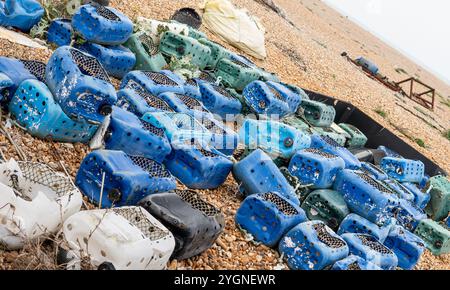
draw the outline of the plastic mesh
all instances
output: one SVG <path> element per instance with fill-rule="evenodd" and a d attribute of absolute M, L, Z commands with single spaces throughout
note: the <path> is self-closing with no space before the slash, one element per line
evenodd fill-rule
<path fill-rule="evenodd" d="M 356 174 L 368 184 L 380 191 L 389 194 L 393 194 L 394 192 L 390 189 L 382 184 L 383 183 L 378 182 L 369 175 L 365 173 L 361 172 L 355 172 Z"/>
<path fill-rule="evenodd" d="M 225 97 L 231 99 L 235 99 L 229 92 L 222 87 L 215 85 L 213 86 L 215 90 Z"/>
<path fill-rule="evenodd" d="M 155 161 L 148 158 L 143 157 L 139 156 L 129 156 L 133 163 L 149 173 L 152 177 L 167 178 L 171 177 L 170 173 L 166 170 L 164 166 Z"/>
<path fill-rule="evenodd" d="M 329 159 L 334 159 L 338 157 L 335 155 L 324 152 L 318 149 L 312 148 L 307 148 L 309 149 L 305 149 L 304 152 L 307 152 L 315 154 L 323 157 Z"/>
<path fill-rule="evenodd" d="M 46 64 L 42 62 L 38 61 L 26 60 L 21 60 L 27 70 L 36 77 L 39 81 L 44 82 L 46 81 Z"/>
<path fill-rule="evenodd" d="M 184 201 L 188 203 L 194 208 L 202 212 L 206 215 L 209 216 L 215 216 L 221 212 L 217 208 L 203 200 L 200 197 L 195 191 L 189 190 L 175 190 L 175 193 L 181 197 Z"/>
<path fill-rule="evenodd" d="M 210 119 L 204 118 L 202 120 L 202 125 L 211 132 L 215 134 L 221 134 L 225 135 L 226 133 L 226 131 L 218 126 L 213 122 Z"/>
<path fill-rule="evenodd" d="M 348 270 L 361 270 L 361 269 L 357 261 L 354 262 L 348 265 Z"/>
<path fill-rule="evenodd" d="M 374 165 L 375 164 L 369 163 L 367 163 L 369 167 L 370 167 L 376 171 L 381 174 L 385 174 L 379 167 Z"/>
<path fill-rule="evenodd" d="M 379 253 L 384 254 L 391 254 L 392 252 L 377 240 L 373 237 L 368 235 L 363 235 L 357 234 L 358 237 L 361 241 L 363 245 L 368 247 L 373 250 L 374 250 Z"/>
<path fill-rule="evenodd" d="M 191 86 L 194 87 L 198 87 L 198 85 L 197 81 L 196 81 L 193 79 L 188 79 L 186 82 L 186 84 Z"/>
<path fill-rule="evenodd" d="M 208 112 L 207 111 L 206 109 L 202 107 L 202 105 L 199 101 L 194 98 L 185 95 L 179 94 L 177 94 L 177 96 L 189 109 L 194 110 L 199 110 L 199 109 L 204 112 Z"/>
<path fill-rule="evenodd" d="M 110 82 L 109 78 L 107 73 L 102 66 L 95 57 L 85 54 L 80 51 L 74 49 L 70 49 L 71 54 L 74 61 L 82 73 L 87 75 L 92 76 L 105 81 Z"/>
<path fill-rule="evenodd" d="M 267 193 L 263 195 L 262 196 L 263 199 L 272 203 L 277 207 L 277 209 L 285 215 L 289 216 L 293 216 L 298 214 L 298 211 L 291 205 L 289 203 L 278 196 L 272 193 Z"/>
<path fill-rule="evenodd" d="M 95 5 L 96 9 L 96 11 L 100 16 L 112 21 L 120 21 L 120 19 L 116 14 L 106 7 L 105 7 L 101 5 Z"/>
<path fill-rule="evenodd" d="M 250 68 L 252 67 L 247 64 L 243 62 L 236 59 L 233 59 L 231 60 L 233 63 L 245 68 Z"/>
<path fill-rule="evenodd" d="M 137 94 L 145 100 L 148 105 L 152 107 L 160 110 L 173 112 L 173 109 L 163 100 L 151 94 L 147 91 L 139 84 L 133 80 L 129 80 L 126 85 L 124 89 L 130 89 L 134 90 Z"/>
<path fill-rule="evenodd" d="M 147 71 L 143 71 L 144 75 L 146 76 L 157 84 L 159 85 L 174 86 L 178 86 L 178 84 L 170 78 L 167 76 L 161 73 Z"/>
<path fill-rule="evenodd" d="M 177 11 L 175 13 L 172 17 L 173 20 L 175 20 L 180 23 L 187 24 L 187 25 L 193 27 L 191 28 L 197 29 L 200 27 L 202 22 L 200 17 L 196 11 L 194 9 L 190 8 L 185 8 Z"/>
<path fill-rule="evenodd" d="M 28 162 L 24 162 L 20 161 L 22 162 L 18 162 L 19 167 L 22 172 L 23 176 L 28 180 L 34 183 L 42 185 L 48 187 L 56 192 L 57 196 L 60 197 L 66 195 L 70 192 L 75 189 L 71 182 L 67 177 L 59 175 L 55 171 L 45 164 L 40 163 Z"/>
<path fill-rule="evenodd" d="M 169 232 L 162 229 L 156 225 L 152 223 L 142 211 L 142 208 L 114 208 L 113 211 L 117 214 L 123 217 L 127 220 L 133 225 L 140 229 L 146 238 L 148 238 L 152 241 L 160 240 L 160 239 L 164 238 L 169 235 Z"/>
<path fill-rule="evenodd" d="M 162 137 L 164 136 L 164 130 L 160 128 L 158 128 L 154 126 L 148 122 L 147 122 L 143 120 L 142 122 L 144 129 L 155 135 Z"/>
<path fill-rule="evenodd" d="M 313 227 L 317 234 L 319 240 L 326 245 L 331 248 L 340 248 L 345 246 L 346 244 L 344 241 L 330 234 L 327 229 L 325 225 L 326 224 L 319 223 L 314 225 L 313 226 Z"/>
<path fill-rule="evenodd" d="M 158 46 L 156 46 L 152 38 L 146 34 L 144 33 L 139 36 L 139 40 L 148 54 L 151 56 L 158 54 L 159 50 Z"/>
<path fill-rule="evenodd" d="M 192 145 L 204 156 L 207 157 L 217 157 L 218 155 L 214 153 L 209 150 L 205 149 L 202 145 L 195 141 L 194 142 Z"/>
<path fill-rule="evenodd" d="M 327 144 L 332 146 L 333 147 L 341 147 L 340 144 L 335 141 L 335 140 L 328 136 L 320 136 L 322 140 L 324 140 Z"/>

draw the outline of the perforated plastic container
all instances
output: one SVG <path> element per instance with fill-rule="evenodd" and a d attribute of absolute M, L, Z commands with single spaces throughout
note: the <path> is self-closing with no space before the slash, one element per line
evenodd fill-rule
<path fill-rule="evenodd" d="M 306 99 L 301 102 L 300 106 L 301 110 L 298 113 L 302 112 L 307 121 L 314 126 L 319 127 L 328 127 L 335 121 L 336 112 L 334 108 L 323 103 L 316 101 Z"/>
<path fill-rule="evenodd" d="M 353 255 L 349 255 L 348 257 L 335 263 L 332 268 L 332 270 L 341 270 L 339 271 L 346 270 L 382 270 L 381 268 L 374 264 L 358 256 Z"/>
<path fill-rule="evenodd" d="M 353 213 L 348 214 L 342 221 L 337 232 L 340 235 L 347 233 L 355 233 L 366 234 L 374 236 L 378 241 L 384 242 L 392 227 L 393 223 L 392 221 L 386 222 L 386 224 L 382 226 L 379 226 L 362 217 Z"/>
<path fill-rule="evenodd" d="M 423 179 L 425 167 L 422 161 L 416 160 L 402 159 L 398 158 L 386 157 L 381 160 L 380 167 L 391 177 L 401 182 L 409 182 L 418 183 Z"/>
<path fill-rule="evenodd" d="M 134 34 L 124 43 L 124 46 L 131 50 L 135 54 L 136 58 L 136 63 L 134 69 L 139 70 L 157 72 L 163 69 L 167 64 L 163 56 L 160 52 L 158 46 L 150 36 L 146 34 L 147 33 L 142 31 Z"/>
<path fill-rule="evenodd" d="M 143 71 L 132 71 L 127 74 L 123 79 L 121 83 L 120 89 L 126 88 L 130 82 L 134 82 L 142 86 L 145 90 L 154 95 L 157 96 L 162 93 L 169 92 L 180 94 L 184 94 L 184 86 L 183 88 L 184 81 L 174 73 L 170 71 L 164 70 L 159 72 Z"/>
<path fill-rule="evenodd" d="M 414 231 L 414 234 L 421 238 L 425 243 L 426 247 L 435 255 L 440 255 L 450 253 L 450 231 L 444 227 L 440 224 L 430 219 L 425 219 L 420 221 L 419 225 L 417 227 Z"/>
<path fill-rule="evenodd" d="M 430 192 L 431 199 L 426 208 L 427 214 L 431 216 L 433 220 L 441 220 L 447 217 L 450 211 L 450 181 L 445 177 L 441 175 L 430 178 L 427 184 L 426 190 Z"/>
<path fill-rule="evenodd" d="M 321 136 L 317 134 L 313 134 L 311 137 L 311 148 L 314 148 L 322 150 L 325 152 L 341 157 L 344 160 L 346 169 L 357 169 L 361 168 L 361 162 L 347 149 L 341 146 L 335 141 L 329 137 L 325 136 Z"/>
<path fill-rule="evenodd" d="M 290 109 L 288 104 L 285 100 L 288 96 L 283 96 L 284 92 L 279 91 L 261 81 L 254 81 L 246 86 L 243 92 L 243 98 L 248 107 L 253 111 L 258 114 L 265 115 L 277 115 L 281 117 L 285 116 L 290 113 Z"/>
<path fill-rule="evenodd" d="M 74 33 L 71 24 L 71 20 L 69 19 L 65 19 L 60 18 L 53 20 L 50 24 L 47 33 L 47 41 L 54 44 L 59 47 L 60 46 L 70 45 Z"/>
<path fill-rule="evenodd" d="M 424 251 L 425 247 L 425 242 L 421 239 L 409 231 L 408 231 L 400 226 L 397 226 L 392 229 L 384 243 L 387 247 L 391 249 L 396 255 L 398 259 L 398 266 L 403 269 L 407 270 L 411 270 L 415 267 Z"/>

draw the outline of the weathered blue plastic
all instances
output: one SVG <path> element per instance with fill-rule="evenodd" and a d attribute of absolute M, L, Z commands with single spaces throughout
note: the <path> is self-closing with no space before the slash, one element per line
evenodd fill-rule
<path fill-rule="evenodd" d="M 341 235 L 346 242 L 349 248 L 351 254 L 359 256 L 368 261 L 380 267 L 385 270 L 393 270 L 397 267 L 398 263 L 397 257 L 393 252 L 374 237 L 370 235 L 351 233 L 346 233 Z"/>
<path fill-rule="evenodd" d="M 184 94 L 184 80 L 183 80 L 173 72 L 166 70 L 158 72 L 142 71 L 132 71 L 125 75 L 121 83 L 120 89 L 124 88 L 131 82 L 135 82 L 142 86 L 145 90 L 154 95 L 157 96 L 162 93 L 169 92 L 180 94 Z"/>
<path fill-rule="evenodd" d="M 403 269 L 407 270 L 411 270 L 415 267 L 424 251 L 425 247 L 425 242 L 420 238 L 414 234 L 400 226 L 395 226 L 391 231 L 388 236 L 384 243 L 384 245 L 391 249 L 396 255 L 398 259 L 398 266 Z"/>
<path fill-rule="evenodd" d="M 106 46 L 89 42 L 84 43 L 76 48 L 95 56 L 102 65 L 109 75 L 114 77 L 118 79 L 122 79 L 126 74 L 134 68 L 136 62 L 136 58 L 134 54 L 127 48 L 121 45 L 111 46 Z"/>
<path fill-rule="evenodd" d="M 72 120 L 64 113 L 58 103 L 56 103 L 51 93 L 45 84 L 37 80 L 30 79 L 22 82 L 9 104 L 9 110 L 11 114 L 21 126 L 25 128 L 32 135 L 43 139 L 61 142 L 68 142 L 73 143 L 78 142 L 87 143 L 95 133 L 98 127 L 94 125 L 90 124 L 83 120 Z"/>
<path fill-rule="evenodd" d="M 172 152 L 166 159 L 165 164 L 171 173 L 186 186 L 193 189 L 213 189 L 218 187 L 223 184 L 231 171 L 233 166 L 233 162 L 220 152 L 209 146 L 200 142 L 195 142 L 195 144 L 180 142 L 172 142 Z"/>
<path fill-rule="evenodd" d="M 241 102 L 237 99 L 224 88 L 214 84 L 208 83 L 203 81 L 199 83 L 199 88 L 201 96 L 201 99 L 206 108 L 214 114 L 216 114 L 225 119 L 227 115 L 235 115 L 240 114 L 242 110 L 242 106 Z"/>
<path fill-rule="evenodd" d="M 194 78 L 188 79 L 184 84 L 184 90 L 185 94 L 198 100 L 202 101 L 202 94 L 201 94 L 199 85 L 204 82 L 212 84 L 216 82 L 216 80 L 215 76 L 211 73 L 207 71 L 201 71 L 199 76 Z"/>
<path fill-rule="evenodd" d="M 107 7 L 93 4 L 88 4 L 80 7 L 72 18 L 72 25 L 75 32 L 79 34 L 88 41 L 95 43 L 106 45 L 119 45 L 125 43 L 132 34 L 133 30 L 133 24 L 129 18 L 117 10 L 111 7 Z"/>
<path fill-rule="evenodd" d="M 193 116 L 197 118 L 197 116 L 201 116 L 204 114 L 208 114 L 213 117 L 207 109 L 203 106 L 202 102 L 192 97 L 188 96 L 184 94 L 179 94 L 170 92 L 166 92 L 161 94 L 158 96 L 166 102 L 175 112 L 188 114 Z"/>
<path fill-rule="evenodd" d="M 298 224 L 308 220 L 303 210 L 297 205 L 280 194 L 275 192 L 254 194 L 247 197 L 242 203 L 236 213 L 235 220 L 239 226 L 251 234 L 256 240 L 261 242 L 268 247 L 272 247 L 276 246 L 280 239 L 292 228 Z"/>
<path fill-rule="evenodd" d="M 321 221 L 310 221 L 299 224 L 292 229 L 280 240 L 279 247 L 280 254 L 283 255 L 290 269 L 297 270 L 319 270 L 332 265 L 336 262 L 348 256 L 349 252 L 349 248 L 344 240 Z"/>
<path fill-rule="evenodd" d="M 0 72 L 9 79 L 3 78 L 5 79 L 7 88 L 3 94 L 3 98 L 8 102 L 15 93 L 17 88 L 24 80 L 33 79 L 37 79 L 38 71 L 32 71 L 30 66 L 27 67 L 26 64 L 32 64 L 32 61 L 23 61 L 12 58 L 2 57 L 0 55 Z M 41 63 L 40 67 L 44 69 L 45 73 L 45 64 Z"/>
<path fill-rule="evenodd" d="M 229 127 L 223 122 L 216 119 L 208 113 L 204 114 L 194 114 L 194 116 L 199 123 L 211 133 L 212 138 L 211 142 L 211 146 L 227 156 L 232 156 L 239 143 L 239 136 L 234 130 Z"/>
<path fill-rule="evenodd" d="M 276 121 L 264 120 L 255 120 L 250 118 L 245 120 L 239 131 L 239 138 L 243 144 L 251 150 L 259 148 L 266 152 L 270 156 L 275 159 L 280 157 L 286 160 L 288 160 L 298 151 L 309 147 L 311 143 L 310 137 L 302 131 L 288 125 Z"/>
<path fill-rule="evenodd" d="M 115 89 L 111 83 L 108 75 L 97 59 L 92 56 L 74 48 L 67 46 L 62 46 L 55 50 L 48 63 L 46 70 L 46 82 L 55 99 L 61 106 L 64 112 L 72 119 L 84 119 L 93 123 L 99 123 L 103 122 L 105 116 L 111 112 L 112 105 L 116 104 L 117 98 Z"/>
<path fill-rule="evenodd" d="M 336 262 L 333 266 L 331 270 L 337 270 L 341 271 L 344 270 L 382 270 L 381 268 L 374 264 L 358 256 L 352 255 L 350 255 L 346 258 Z"/>
<path fill-rule="evenodd" d="M 101 208 L 109 208 L 115 206 L 135 205 L 143 198 L 151 194 L 170 191 L 176 189 L 176 182 L 174 177 L 167 171 L 163 165 L 153 160 L 144 157 L 130 156 L 121 151 L 105 150 L 97 150 L 87 155 L 82 162 L 78 171 L 76 178 L 76 184 L 80 189 L 84 195 L 96 204 L 100 203 L 103 173 L 105 174 L 102 198 L 101 203 Z"/>
<path fill-rule="evenodd" d="M 353 213 L 351 213 L 344 218 L 341 223 L 337 232 L 340 235 L 347 233 L 353 233 L 368 234 L 373 236 L 380 241 L 384 242 L 390 231 L 393 223 L 392 221 L 388 221 L 385 225 L 381 226 L 381 227 L 358 215 Z"/>
<path fill-rule="evenodd" d="M 403 199 L 400 199 L 399 211 L 396 215 L 396 220 L 397 218 L 398 223 L 408 230 L 413 231 L 415 230 L 421 220 L 427 219 L 427 216 L 423 210 L 417 207 L 412 203 Z"/>
<path fill-rule="evenodd" d="M 301 95 L 294 92 L 281 83 L 270 81 L 266 82 L 266 84 L 274 89 L 279 92 L 283 98 L 284 96 L 284 100 L 288 105 L 292 113 L 296 112 L 302 101 L 302 99 Z"/>
<path fill-rule="evenodd" d="M 71 19 L 65 19 L 59 18 L 52 21 L 49 26 L 47 33 L 47 41 L 54 44 L 59 47 L 60 46 L 66 46 L 70 45 L 72 40 L 73 34 L 73 30 L 71 24 Z"/>
<path fill-rule="evenodd" d="M 382 225 L 393 216 L 398 209 L 399 204 L 399 200 L 393 191 L 369 175 L 359 171 L 354 171 L 345 169 L 338 172 L 333 188 L 342 194 L 352 212 L 356 213 L 374 223 Z"/>
<path fill-rule="evenodd" d="M 8 97 L 9 92 L 7 89 L 13 86 L 14 86 L 14 82 L 5 74 L 4 73 L 0 73 L 0 101 L 2 101 L 5 95 Z"/>
<path fill-rule="evenodd" d="M 395 158 L 390 157 L 386 157 L 381 160 L 380 167 L 391 177 L 401 182 L 408 182 L 419 183 L 422 179 L 424 175 L 425 165 L 419 160 L 414 160 Z"/>
<path fill-rule="evenodd" d="M 19 29 L 24 32 L 29 32 L 34 25 L 38 24 L 42 17 L 44 13 L 44 9 L 38 1 L 32 0 L 8 0 L 0 2 L 0 25 L 6 27 L 11 26 Z"/>
<path fill-rule="evenodd" d="M 326 153 L 320 150 L 311 148 L 298 151 L 291 159 L 289 165 L 289 170 L 292 175 L 297 177 L 302 184 L 311 184 L 313 188 L 322 189 L 328 188 L 332 186 L 336 177 L 337 173 L 345 168 L 345 164 L 342 158 L 332 154 Z"/>
<path fill-rule="evenodd" d="M 240 191 L 247 195 L 258 193 L 275 192 L 279 193 L 299 206 L 300 202 L 296 194 L 294 188 L 289 184 L 285 177 L 269 156 L 261 150 L 257 149 L 239 162 L 234 164 L 233 171 L 233 175 L 236 181 L 238 182 Z"/>
<path fill-rule="evenodd" d="M 416 185 L 416 184 L 408 182 L 402 183 L 402 185 L 408 189 L 414 196 L 414 203 L 417 207 L 421 209 L 425 209 L 426 206 L 430 200 L 431 197 L 430 194 L 419 189 Z"/>
<path fill-rule="evenodd" d="M 414 201 L 414 197 L 413 193 L 400 183 L 394 180 L 387 179 L 380 182 L 382 183 L 391 189 L 397 195 L 399 199 L 403 199 L 413 203 Z"/>
<path fill-rule="evenodd" d="M 376 75 L 379 69 L 378 68 L 374 63 L 370 61 L 363 57 L 360 57 L 354 60 L 359 64 L 359 65 L 363 67 L 371 73 L 371 74 Z"/>
<path fill-rule="evenodd" d="M 261 81 L 254 81 L 246 86 L 243 92 L 243 97 L 245 102 L 255 113 L 265 115 L 278 115 L 279 117 L 283 117 L 291 112 L 288 104 L 285 100 L 287 96 L 285 91 L 279 91 Z M 292 93 L 287 94 L 291 95 Z"/>
<path fill-rule="evenodd" d="M 389 178 L 385 172 L 379 167 L 371 163 L 367 162 L 361 162 L 361 170 L 365 172 L 370 175 L 376 179 L 381 181 Z"/>
<path fill-rule="evenodd" d="M 399 158 L 403 158 L 402 156 L 393 150 L 387 147 L 380 145 L 377 149 L 377 150 L 381 150 L 386 156 L 387 157 Z"/>
<path fill-rule="evenodd" d="M 311 148 L 319 149 L 331 154 L 336 155 L 340 157 L 344 160 L 346 169 L 359 169 L 361 166 L 361 162 L 347 149 L 341 146 L 334 140 L 327 136 L 321 136 L 317 134 L 313 134 L 311 137 Z"/>
<path fill-rule="evenodd" d="M 133 114 L 117 107 L 114 107 L 105 140 L 105 148 L 109 150 L 120 150 L 130 155 L 137 155 L 152 159 L 160 163 L 163 162 L 166 157 L 171 151 L 170 143 L 163 130 L 154 126 L 149 123 L 139 119 L 136 115 Z"/>

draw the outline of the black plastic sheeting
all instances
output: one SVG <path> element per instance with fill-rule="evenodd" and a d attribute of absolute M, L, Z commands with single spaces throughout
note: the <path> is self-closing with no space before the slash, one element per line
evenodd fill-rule
<path fill-rule="evenodd" d="M 368 141 L 365 147 L 376 149 L 378 146 L 383 145 L 395 151 L 404 157 L 409 159 L 420 160 L 425 164 L 425 171 L 429 176 L 442 175 L 448 175 L 448 173 L 428 158 L 409 145 L 389 130 L 378 123 L 352 104 L 338 100 L 332 97 L 320 94 L 309 90 L 304 90 L 312 100 L 320 101 L 326 104 L 333 106 L 336 110 L 336 123 L 348 123 L 353 125 L 360 129 L 368 138 Z"/>

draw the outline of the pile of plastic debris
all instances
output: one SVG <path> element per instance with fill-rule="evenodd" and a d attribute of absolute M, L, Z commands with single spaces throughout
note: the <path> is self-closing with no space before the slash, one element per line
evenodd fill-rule
<path fill-rule="evenodd" d="M 219 188 L 231 172 L 246 197 L 236 215 L 236 223 L 260 243 L 278 248 L 291 269 L 386 269 L 414 267 L 426 246 L 436 254 L 450 252 L 448 224 L 437 224 L 449 215 L 449 182 L 444 176 L 426 177 L 423 162 L 405 159 L 387 148 L 365 149 L 367 137 L 351 124 L 335 124 L 334 108 L 309 99 L 302 89 L 282 82 L 248 60 L 207 39 L 199 30 L 182 23 L 140 19 L 137 31 L 133 31 L 133 23 L 117 10 L 97 4 L 78 7 L 71 20 L 54 20 L 48 28 L 47 39 L 58 46 L 47 64 L 6 58 L 0 58 L 2 98 L 16 122 L 35 137 L 60 142 L 91 142 L 94 136 L 103 148 L 91 152 L 83 159 L 74 186 L 68 178 L 51 170 L 42 164 L 3 161 L 5 199 L 0 207 L 7 223 L 1 227 L 3 244 L 10 249 L 22 248 L 26 241 L 53 235 L 61 229 L 65 242 L 60 261 L 72 269 L 81 268 L 86 258 L 91 267 L 105 269 L 163 269 L 170 259 L 183 260 L 200 254 L 213 245 L 225 227 L 221 211 L 201 198 L 196 191 Z M 187 58 L 193 78 L 187 78 L 165 69 Z M 100 209 L 79 211 L 81 206 L 80 192 Z M 221 121 L 236 121 L 242 114 L 246 115 L 236 132 Z M 127 238 L 120 243 L 112 243 L 110 234 L 119 233 Z M 117 92 L 108 75 L 123 79 Z M 177 181 L 191 190 L 177 189 Z M 28 223 L 17 222 L 17 216 Z"/>

